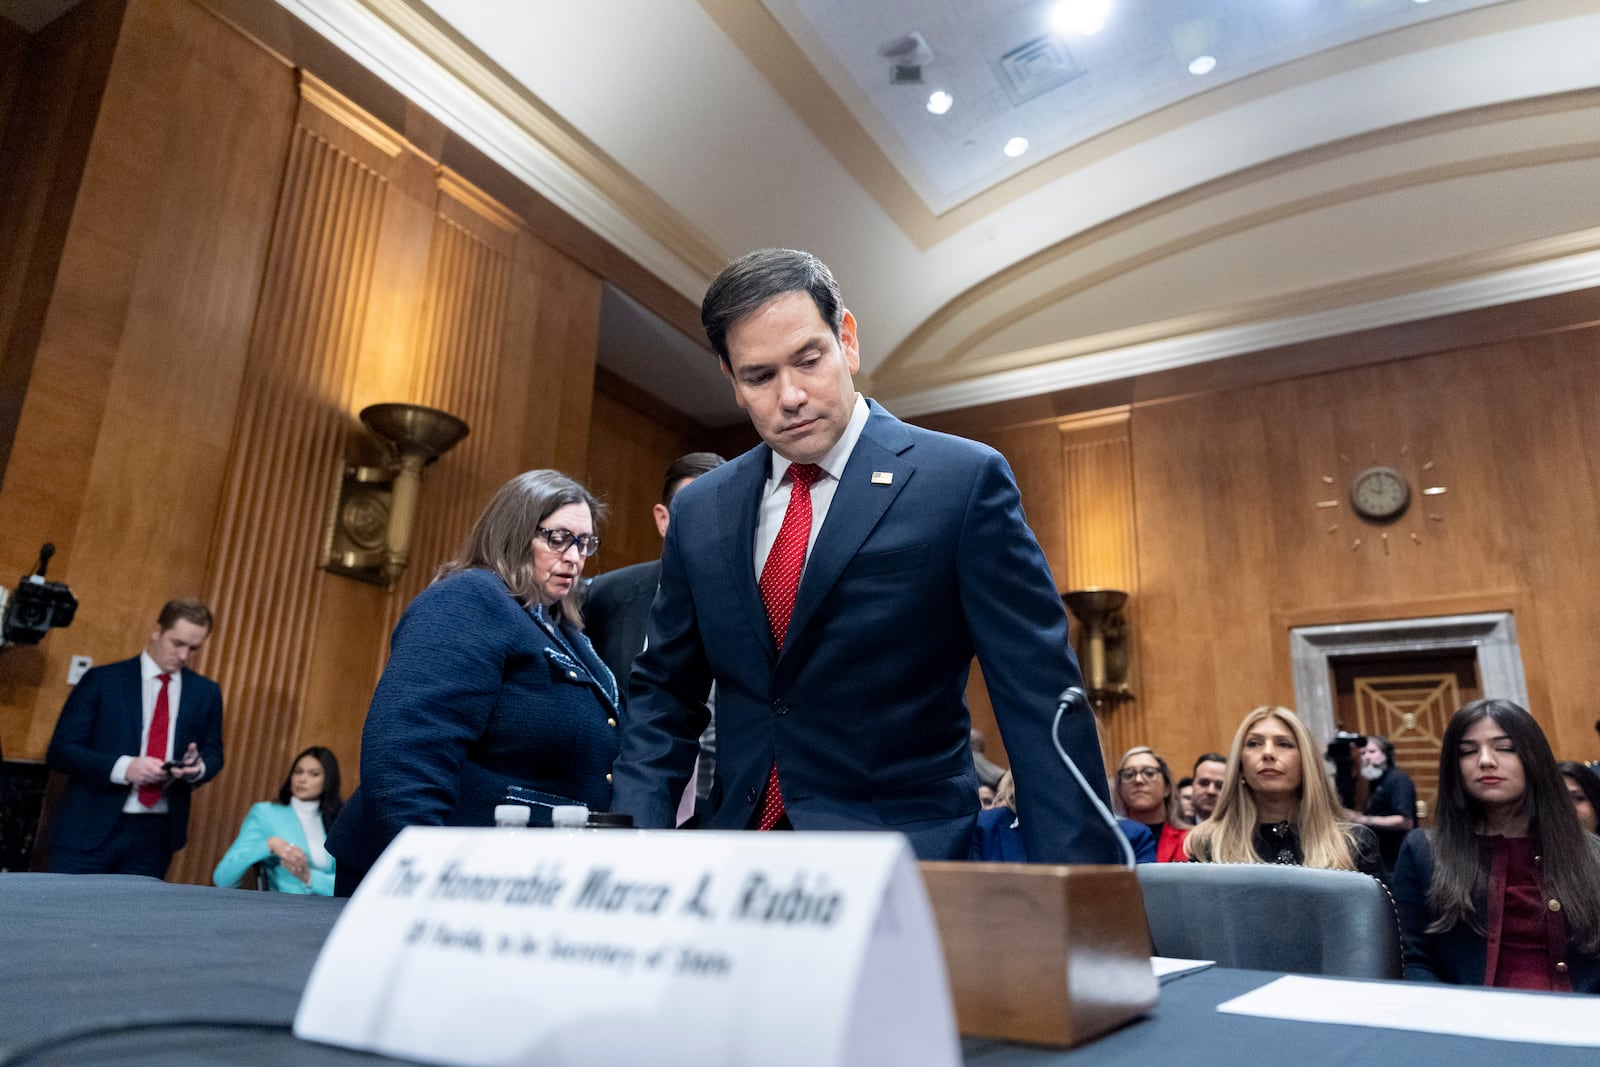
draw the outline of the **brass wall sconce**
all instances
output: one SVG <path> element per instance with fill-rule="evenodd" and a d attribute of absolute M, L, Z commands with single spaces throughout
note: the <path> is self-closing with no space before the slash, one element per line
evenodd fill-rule
<path fill-rule="evenodd" d="M 1134 698 L 1129 686 L 1130 646 L 1127 622 L 1121 611 L 1129 595 L 1121 590 L 1089 588 L 1062 593 L 1062 599 L 1082 625 L 1081 644 L 1085 689 L 1097 712 L 1104 713 Z"/>
<path fill-rule="evenodd" d="M 370 440 L 353 442 L 357 451 L 378 454 L 375 463 L 345 463 L 337 476 L 324 539 L 322 566 L 329 571 L 390 588 L 406 569 L 423 470 L 470 433 L 464 421 L 442 411 L 418 405 L 381 402 L 361 410 L 359 419 L 382 443 Z"/>

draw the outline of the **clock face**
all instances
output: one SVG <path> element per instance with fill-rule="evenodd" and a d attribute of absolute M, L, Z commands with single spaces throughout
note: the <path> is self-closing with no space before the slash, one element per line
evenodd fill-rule
<path fill-rule="evenodd" d="M 1350 497 L 1352 508 L 1358 515 L 1375 522 L 1389 521 L 1398 517 L 1405 511 L 1410 499 L 1410 487 L 1403 475 L 1391 467 L 1375 466 L 1358 473 L 1351 484 Z"/>

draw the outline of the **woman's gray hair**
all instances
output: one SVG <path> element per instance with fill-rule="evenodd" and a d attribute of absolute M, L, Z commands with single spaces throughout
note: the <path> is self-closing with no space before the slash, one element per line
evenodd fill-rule
<path fill-rule="evenodd" d="M 470 569 L 486 569 L 496 574 L 516 598 L 525 605 L 537 604 L 540 593 L 533 580 L 532 543 L 539 526 L 554 512 L 567 505 L 580 504 L 588 506 L 597 530 L 608 509 L 585 487 L 559 471 L 544 469 L 524 472 L 511 479 L 496 492 L 455 556 L 440 566 L 433 581 Z M 559 601 L 561 612 L 571 626 L 582 629 L 580 608 L 581 586 L 577 584 Z"/>

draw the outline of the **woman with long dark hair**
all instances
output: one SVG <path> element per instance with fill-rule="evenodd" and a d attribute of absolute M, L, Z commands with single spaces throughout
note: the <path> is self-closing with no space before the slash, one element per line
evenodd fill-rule
<path fill-rule="evenodd" d="M 1406 979 L 1539 990 L 1600 992 L 1600 840 L 1582 830 L 1544 734 L 1527 710 L 1507 700 L 1485 699 L 1466 704 L 1452 718 L 1443 737 L 1434 827 L 1409 834 L 1397 862 L 1392 888 L 1402 925 Z"/>
<path fill-rule="evenodd" d="M 432 583 L 409 604 L 393 633 L 390 655 L 371 702 L 363 730 L 360 783 L 328 841 L 339 862 L 336 895 L 348 896 L 395 836 L 408 826 L 494 826 L 494 808 L 511 797 L 528 806 L 580 805 L 601 813 L 611 808 L 611 765 L 619 753 L 620 698 L 616 682 L 582 630 L 579 604 L 583 566 L 601 544 L 596 529 L 606 509 L 585 487 L 554 469 L 520 473 L 496 492 L 454 558 L 441 565 Z"/>
<path fill-rule="evenodd" d="M 242 824 L 240 832 L 213 872 L 213 884 L 226 887 L 237 885 L 254 863 L 267 865 L 270 889 L 286 893 L 331 896 L 334 888 L 334 861 L 325 848 L 326 833 L 343 807 L 339 766 L 333 751 L 321 746 L 310 746 L 294 759 L 288 775 L 274 800 L 253 805 Z"/>
<path fill-rule="evenodd" d="M 1288 708 L 1264 706 L 1247 713 L 1233 740 L 1221 793 L 1213 815 L 1189 832 L 1183 843 L 1187 855 L 1198 862 L 1273 863 L 1359 871 L 1377 876 L 1381 868 L 1376 838 L 1368 828 L 1344 822 L 1318 748 L 1300 719 Z"/>

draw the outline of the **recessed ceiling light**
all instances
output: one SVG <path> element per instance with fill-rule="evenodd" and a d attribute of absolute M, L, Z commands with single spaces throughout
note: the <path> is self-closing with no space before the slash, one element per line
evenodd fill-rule
<path fill-rule="evenodd" d="M 1217 64 L 1216 58 L 1210 55 L 1200 55 L 1190 62 L 1188 69 L 1191 74 L 1197 76 L 1203 76 L 1214 70 Z"/>
<path fill-rule="evenodd" d="M 1030 143 L 1026 137 L 1012 137 L 1005 145 L 1003 150 L 1005 155 L 1012 158 L 1018 158 L 1028 150 Z"/>
<path fill-rule="evenodd" d="M 1050 11 L 1051 23 L 1058 32 L 1086 36 L 1095 35 L 1103 27 L 1111 7 L 1110 0 L 1059 0 Z"/>
<path fill-rule="evenodd" d="M 954 98 L 950 93 L 940 90 L 931 94 L 926 101 L 926 110 L 935 115 L 942 115 L 948 112 L 954 104 Z"/>

